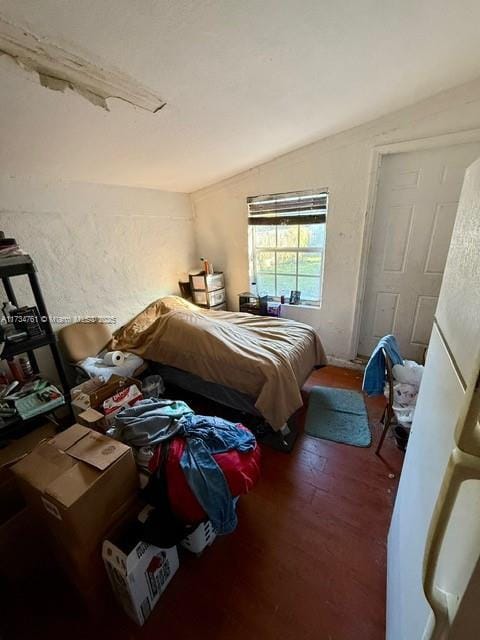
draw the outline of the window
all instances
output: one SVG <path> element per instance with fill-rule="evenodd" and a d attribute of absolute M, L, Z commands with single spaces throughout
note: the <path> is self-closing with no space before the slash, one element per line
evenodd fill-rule
<path fill-rule="evenodd" d="M 325 243 L 325 232 L 328 197 L 326 190 L 312 190 L 308 191 L 252 197 L 247 198 L 248 208 L 250 277 L 252 282 L 256 282 L 259 295 L 267 295 L 278 299 L 283 295 L 288 300 L 292 290 L 301 291 L 301 303 L 317 305 L 321 302 Z"/>

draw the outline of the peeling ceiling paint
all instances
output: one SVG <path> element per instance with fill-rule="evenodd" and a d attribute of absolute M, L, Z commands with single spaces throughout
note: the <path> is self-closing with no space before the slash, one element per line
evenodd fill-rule
<path fill-rule="evenodd" d="M 166 104 L 162 99 L 125 74 L 83 58 L 72 50 L 68 50 L 44 37 L 35 34 L 7 20 L 4 16 L 0 15 L 0 54 L 7 54 L 24 69 L 38 72 L 41 86 L 57 91 L 64 92 L 67 88 L 78 93 L 93 104 L 109 110 L 106 100 L 113 97 L 121 99 L 131 104 L 155 113 L 161 110 Z"/>

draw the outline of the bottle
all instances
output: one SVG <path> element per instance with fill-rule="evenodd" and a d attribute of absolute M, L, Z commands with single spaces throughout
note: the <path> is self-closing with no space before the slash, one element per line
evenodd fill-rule
<path fill-rule="evenodd" d="M 11 373 L 14 379 L 20 382 L 24 382 L 25 380 L 22 368 L 19 361 L 18 357 L 14 356 L 13 358 L 7 360 Z"/>
<path fill-rule="evenodd" d="M 1 360 L 0 363 L 0 384 L 10 384 L 14 379 L 14 378 L 6 360 Z"/>
<path fill-rule="evenodd" d="M 23 373 L 24 379 L 28 379 L 32 377 L 33 375 L 33 369 L 31 363 L 27 354 L 22 354 L 19 358 L 19 363 Z"/>

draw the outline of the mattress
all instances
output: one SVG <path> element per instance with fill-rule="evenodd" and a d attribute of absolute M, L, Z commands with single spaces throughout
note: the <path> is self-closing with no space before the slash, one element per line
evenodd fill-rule
<path fill-rule="evenodd" d="M 287 319 L 258 316 L 242 313 L 214 311 L 201 309 L 180 298 L 168 297 L 156 301 L 115 333 L 110 348 L 134 353 L 145 359 L 164 364 L 196 375 L 206 381 L 226 386 L 256 399 L 255 408 L 275 430 L 280 429 L 294 412 L 302 406 L 301 386 L 314 367 L 326 364 L 325 354 L 319 337 L 313 327 Z"/>

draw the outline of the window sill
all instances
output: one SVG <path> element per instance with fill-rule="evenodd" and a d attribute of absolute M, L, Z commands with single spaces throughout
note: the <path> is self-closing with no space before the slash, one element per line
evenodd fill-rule
<path fill-rule="evenodd" d="M 310 310 L 319 309 L 321 308 L 321 303 L 317 304 L 291 304 L 287 302 L 286 302 L 281 305 L 282 307 L 295 308 L 293 309 L 298 308 Z"/>

